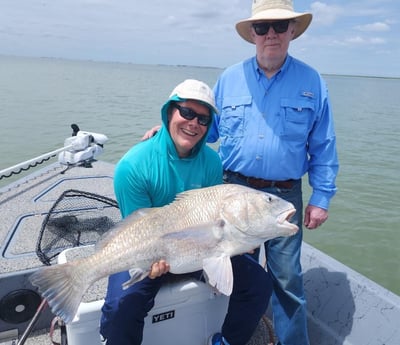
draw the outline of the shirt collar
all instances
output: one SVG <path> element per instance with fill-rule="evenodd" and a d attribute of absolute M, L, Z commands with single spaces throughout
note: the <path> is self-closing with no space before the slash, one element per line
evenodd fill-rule
<path fill-rule="evenodd" d="M 259 68 L 256 57 L 255 55 L 252 59 L 252 66 L 255 74 L 258 81 L 262 78 L 263 74 L 263 71 Z"/>
<path fill-rule="evenodd" d="M 274 78 L 280 78 L 285 73 L 288 68 L 289 64 L 291 63 L 292 57 L 288 54 L 283 65 L 281 67 L 279 71 L 275 74 Z M 252 60 L 252 62 L 253 68 L 257 78 L 257 80 L 260 80 L 261 77 L 264 76 L 264 72 L 263 71 L 258 65 L 257 60 L 255 55 Z"/>

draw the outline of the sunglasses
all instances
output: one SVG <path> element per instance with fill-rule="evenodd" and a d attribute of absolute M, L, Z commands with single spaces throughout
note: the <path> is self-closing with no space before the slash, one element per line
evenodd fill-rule
<path fill-rule="evenodd" d="M 256 34 L 260 36 L 267 34 L 270 28 L 271 27 L 272 27 L 276 34 L 285 33 L 288 29 L 288 28 L 290 20 L 282 20 L 280 21 L 255 23 L 252 25 Z"/>
<path fill-rule="evenodd" d="M 191 109 L 187 107 L 181 106 L 175 103 L 174 106 L 179 112 L 181 117 L 182 117 L 187 120 L 192 120 L 197 117 L 198 124 L 204 126 L 208 126 L 212 120 L 211 116 L 196 113 L 196 112 Z"/>

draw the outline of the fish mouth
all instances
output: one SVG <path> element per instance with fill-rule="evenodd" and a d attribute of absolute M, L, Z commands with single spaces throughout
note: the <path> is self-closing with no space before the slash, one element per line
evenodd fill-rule
<path fill-rule="evenodd" d="M 299 229 L 297 225 L 295 224 L 290 222 L 290 221 L 292 217 L 296 212 L 296 210 L 295 208 L 291 208 L 291 209 L 285 211 L 280 214 L 277 220 L 278 224 L 282 225 L 282 227 L 283 227 L 290 230 L 292 234 L 296 233 L 298 230 Z"/>

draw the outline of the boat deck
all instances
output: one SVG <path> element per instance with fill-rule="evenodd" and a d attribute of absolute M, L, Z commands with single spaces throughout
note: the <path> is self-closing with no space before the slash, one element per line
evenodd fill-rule
<path fill-rule="evenodd" d="M 27 327 L 31 318 L 36 310 L 38 299 L 37 291 L 30 283 L 28 278 L 31 273 L 43 265 L 36 254 L 37 241 L 43 221 L 54 203 L 65 190 L 73 189 L 96 193 L 110 198 L 114 198 L 112 181 L 114 165 L 100 161 L 92 162 L 93 167 L 76 166 L 66 170 L 64 166 L 54 163 L 43 168 L 0 189 L 0 206 L 2 217 L 0 224 L 0 304 L 2 310 L 8 310 L 7 314 L 0 312 L 0 344 L 9 330 L 17 331 L 19 338 Z M 50 343 L 48 337 L 43 335 L 42 329 L 48 329 L 54 316 L 49 310 L 45 310 L 40 317 L 34 328 L 36 335 L 34 343 L 30 337 L 25 344 L 33 343 L 40 344 L 42 338 L 43 344 Z"/>
<path fill-rule="evenodd" d="M 43 264 L 36 255 L 36 244 L 42 223 L 54 203 L 65 190 L 72 189 L 94 193 L 114 199 L 112 182 L 114 165 L 100 161 L 95 161 L 92 168 L 76 167 L 64 171 L 65 167 L 55 163 L 47 166 L 23 178 L 0 189 L 0 206 L 2 217 L 0 225 L 0 344 L 13 344 L 4 336 L 11 330 L 21 336 L 27 326 L 37 307 L 37 293 L 28 280 L 29 275 Z M 309 324 L 310 344 L 339 345 L 400 345 L 400 297 L 389 291 L 304 242 L 302 257 Z M 46 332 L 53 317 L 50 311 L 45 310 L 36 324 L 33 333 L 25 344 L 51 344 Z M 265 345 L 265 330 L 260 329 L 254 339 L 253 344 Z M 89 294 L 88 300 L 98 299 L 98 294 L 94 297 Z"/>

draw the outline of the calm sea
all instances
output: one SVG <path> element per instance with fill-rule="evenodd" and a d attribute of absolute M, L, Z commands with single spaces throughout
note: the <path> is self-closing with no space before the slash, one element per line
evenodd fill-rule
<path fill-rule="evenodd" d="M 201 67 L 143 65 L 39 59 L 0 57 L 0 170 L 62 147 L 65 138 L 71 135 L 70 123 L 77 123 L 81 129 L 106 134 L 109 138 L 101 159 L 115 163 L 132 145 L 138 142 L 145 131 L 160 121 L 159 109 L 175 85 L 187 78 L 197 78 L 213 85 L 222 70 Z M 337 182 L 339 190 L 332 202 L 329 219 L 324 226 L 314 231 L 305 230 L 305 240 L 316 247 L 396 293 L 400 295 L 400 197 L 400 162 L 399 158 L 400 136 L 400 79 L 335 76 L 325 76 L 329 88 L 334 111 L 341 167 Z M 3 178 L 0 182 L 0 187 L 12 180 Z"/>

